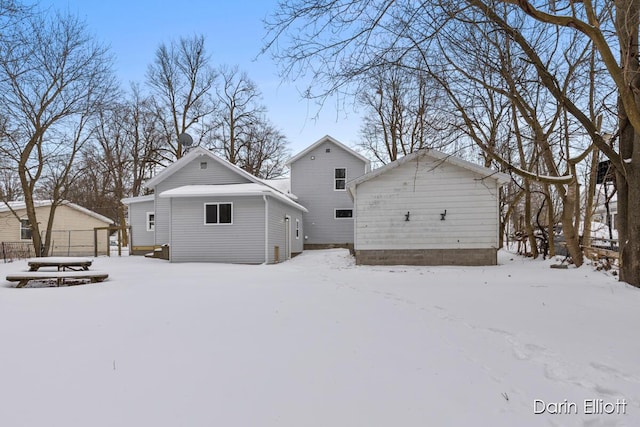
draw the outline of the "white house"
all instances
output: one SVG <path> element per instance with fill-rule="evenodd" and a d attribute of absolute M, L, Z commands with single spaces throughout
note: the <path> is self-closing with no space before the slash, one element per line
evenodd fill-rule
<path fill-rule="evenodd" d="M 132 226 L 134 243 L 138 242 L 145 246 L 163 247 L 168 249 L 168 259 L 173 262 L 199 261 L 204 262 L 248 263 L 274 263 L 290 258 L 292 254 L 303 251 L 303 231 L 302 216 L 306 209 L 294 200 L 292 196 L 261 180 L 203 148 L 197 146 L 144 184 L 155 191 L 152 197 L 146 196 L 122 200 L 129 206 L 129 221 Z"/>
<path fill-rule="evenodd" d="M 406 265 L 495 265 L 497 261 L 499 222 L 499 188 L 510 180 L 509 176 L 433 150 L 424 149 L 408 155 L 351 181 L 346 185 L 354 202 L 355 232 L 354 248 L 357 264 Z"/>
<path fill-rule="evenodd" d="M 365 174 L 370 168 L 370 161 L 360 154 L 327 135 L 291 158 L 287 163 L 290 169 L 291 185 L 291 192 L 297 196 L 297 201 L 308 209 L 303 216 L 305 234 L 304 239 L 304 249 L 335 247 L 347 247 L 353 244 L 353 226 L 354 222 L 353 203 L 347 192 L 346 183 Z"/>

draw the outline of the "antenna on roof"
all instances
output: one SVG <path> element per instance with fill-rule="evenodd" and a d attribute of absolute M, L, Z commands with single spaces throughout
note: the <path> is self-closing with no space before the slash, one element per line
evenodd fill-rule
<path fill-rule="evenodd" d="M 185 147 L 189 147 L 193 145 L 193 138 L 187 133 L 181 133 L 178 137 L 178 141 L 181 145 Z"/>
<path fill-rule="evenodd" d="M 178 141 L 184 148 L 184 153 L 186 153 L 193 144 L 193 139 L 188 133 L 184 132 L 178 136 Z"/>

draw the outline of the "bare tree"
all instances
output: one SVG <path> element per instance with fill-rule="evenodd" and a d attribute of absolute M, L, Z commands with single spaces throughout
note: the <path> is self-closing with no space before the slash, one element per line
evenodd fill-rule
<path fill-rule="evenodd" d="M 121 102 L 117 102 L 100 112 L 99 119 L 91 142 L 84 147 L 79 168 L 78 177 L 68 199 L 115 219 L 119 225 L 125 225 L 125 210 L 120 200 L 125 197 L 141 195 L 143 181 L 151 176 L 151 172 L 158 162 L 158 150 L 162 139 L 155 114 L 149 99 L 141 96 L 138 86 L 133 85 L 128 99 Z"/>
<path fill-rule="evenodd" d="M 163 128 L 164 143 L 163 158 L 164 163 L 170 162 L 181 157 L 184 153 L 184 148 L 178 138 L 180 134 L 188 132 L 200 142 L 210 130 L 204 126 L 205 120 L 214 110 L 214 105 L 212 97 L 216 79 L 216 73 L 210 62 L 210 58 L 206 51 L 204 35 L 187 38 L 182 38 L 177 42 L 173 42 L 168 45 L 162 43 L 157 49 L 154 62 L 148 67 L 147 82 L 153 92 L 156 103 L 156 111 Z"/>
<path fill-rule="evenodd" d="M 246 73 L 239 71 L 238 67 L 230 67 L 224 66 L 219 69 L 222 80 L 221 86 L 217 91 L 218 109 L 212 126 L 215 130 L 211 148 L 232 163 L 259 177 L 266 178 L 278 176 L 283 173 L 286 159 L 286 147 L 287 141 L 284 135 L 271 124 L 266 117 L 266 108 L 261 103 L 261 93 L 255 83 L 250 79 Z"/>
<path fill-rule="evenodd" d="M 39 253 L 47 254 L 51 239 L 51 233 L 56 207 L 65 198 L 68 186 L 73 177 L 76 158 L 91 133 L 93 119 L 113 94 L 114 80 L 111 68 L 112 60 L 107 49 L 93 40 L 87 33 L 85 23 L 70 15 L 42 13 L 30 16 L 12 26 L 12 33 L 0 41 L 0 110 L 0 114 L 6 118 L 5 134 L 1 148 L 4 156 L 12 161 L 18 173 L 34 244 Z M 53 202 L 43 241 L 33 198 L 46 186 L 46 194 Z"/>
<path fill-rule="evenodd" d="M 263 116 L 252 123 L 247 135 L 247 140 L 242 151 L 240 153 L 239 166 L 248 172 L 262 179 L 269 179 L 281 177 L 285 172 L 285 164 L 290 154 L 287 148 L 287 137 Z"/>
<path fill-rule="evenodd" d="M 442 136 L 444 132 L 451 134 L 452 130 L 443 125 L 439 104 L 442 93 L 426 71 L 418 69 L 413 63 L 409 68 L 399 64 L 391 64 L 363 75 L 363 87 L 356 99 L 358 103 L 365 111 L 361 128 L 362 141 L 360 145 L 380 162 L 384 164 L 422 148 L 429 147 L 434 148 L 448 138 Z"/>

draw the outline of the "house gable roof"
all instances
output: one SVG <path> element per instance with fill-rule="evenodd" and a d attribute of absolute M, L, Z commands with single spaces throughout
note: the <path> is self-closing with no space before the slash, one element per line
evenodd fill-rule
<path fill-rule="evenodd" d="M 411 161 L 419 157 L 427 156 L 439 161 L 445 162 L 471 171 L 478 174 L 495 179 L 501 185 L 508 183 L 512 178 L 507 174 L 490 169 L 467 161 L 455 156 L 443 153 L 433 149 L 421 149 L 396 160 L 357 178 L 347 183 L 347 187 L 351 196 L 354 197 L 354 190 L 357 185 L 366 181 L 370 180 Z"/>
<path fill-rule="evenodd" d="M 193 160 L 201 156 L 207 157 L 240 176 L 254 183 L 262 183 L 259 179 L 237 166 L 219 157 L 212 152 L 202 147 L 194 147 L 188 151 L 188 153 L 164 169 L 145 183 L 146 188 L 152 188 L 156 186 L 190 163 Z"/>
<path fill-rule="evenodd" d="M 63 201 L 58 204 L 63 205 L 92 217 L 108 224 L 113 224 L 114 221 L 102 215 L 83 207 L 68 201 Z M 14 211 L 26 209 L 26 203 L 23 201 L 14 201 L 12 202 L 8 202 L 8 204 L 0 203 L 0 212 L 4 212 L 13 210 Z M 53 202 L 50 200 L 39 200 L 34 202 L 35 207 L 42 207 L 51 206 Z"/>
<path fill-rule="evenodd" d="M 199 147 L 194 147 L 184 156 L 164 169 L 154 177 L 147 181 L 144 185 L 148 188 L 153 188 L 190 163 L 195 159 L 202 156 L 206 157 L 252 183 L 259 185 L 290 200 L 298 198 L 292 194 L 286 193 L 276 185 L 270 182 L 274 180 L 262 180 L 226 160 L 221 158 L 205 148 Z M 122 200 L 123 203 L 127 204 L 145 201 L 147 200 L 134 197 Z M 210 185 L 210 187 L 215 187 L 215 185 Z M 149 196 L 139 196 L 144 198 Z M 148 197 L 154 197 L 152 194 Z"/>
<path fill-rule="evenodd" d="M 286 162 L 286 165 L 289 166 L 293 163 L 302 158 L 322 144 L 329 142 L 337 146 L 348 153 L 361 160 L 366 164 L 368 169 L 370 165 L 370 160 L 354 150 L 341 143 L 329 135 L 326 135 L 302 151 L 291 158 Z"/>

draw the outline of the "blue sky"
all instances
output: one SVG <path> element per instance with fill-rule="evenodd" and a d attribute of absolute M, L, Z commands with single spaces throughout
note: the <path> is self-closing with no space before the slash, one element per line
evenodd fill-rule
<path fill-rule="evenodd" d="M 179 2 L 143 0 L 115 0 L 105 1 L 83 0 L 40 0 L 41 8 L 51 7 L 61 10 L 67 10 L 85 20 L 89 29 L 97 38 L 111 47 L 112 52 L 116 57 L 115 70 L 124 87 L 131 81 L 143 83 L 147 67 L 152 61 L 156 48 L 161 43 L 196 34 L 203 34 L 214 64 L 238 65 L 260 88 L 272 122 L 288 136 L 294 154 L 327 134 L 350 146 L 356 146 L 361 118 L 350 109 L 346 111 L 334 109 L 335 102 L 328 100 L 321 110 L 314 104 L 300 98 L 299 89 L 304 88 L 304 83 L 283 83 L 277 74 L 277 67 L 268 55 L 259 56 L 265 34 L 262 21 L 277 5 L 277 0 L 186 0 Z"/>

